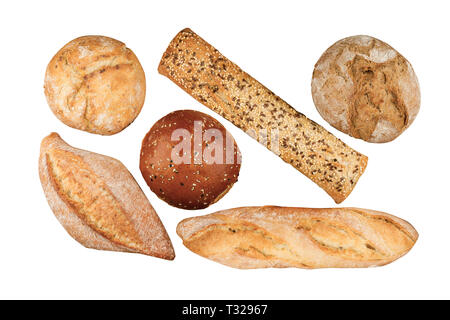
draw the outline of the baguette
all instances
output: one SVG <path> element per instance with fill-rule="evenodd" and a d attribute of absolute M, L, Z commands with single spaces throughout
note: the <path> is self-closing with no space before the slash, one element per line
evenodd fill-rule
<path fill-rule="evenodd" d="M 339 204 L 350 194 L 367 164 L 367 157 L 354 150 L 316 123 L 297 111 L 221 54 L 213 47 L 189 29 L 184 29 L 172 40 L 162 58 L 158 70 L 163 75 L 167 77 L 200 102 L 266 145 L 267 148 L 275 152 L 286 162 L 293 166 L 322 188 Z"/>
<path fill-rule="evenodd" d="M 204 257 L 228 266 L 241 269 L 294 267 L 310 269 L 317 268 L 361 268 L 386 265 L 406 254 L 414 245 L 418 237 L 416 230 L 406 221 L 385 213 L 371 210 L 354 208 L 317 209 L 264 206 L 266 207 L 245 207 L 226 210 L 204 216 L 189 218 L 180 222 L 177 228 L 177 233 L 182 239 L 185 246 L 192 251 Z"/>
<path fill-rule="evenodd" d="M 56 217 L 69 234 L 85 247 L 95 249 L 139 253 L 169 260 L 173 260 L 175 256 L 171 241 L 164 227 L 159 218 L 132 175 L 120 161 L 106 156 L 74 148 L 63 141 L 58 134 L 53 133 L 42 140 L 39 161 L 39 174 L 43 189 L 49 204 Z"/>

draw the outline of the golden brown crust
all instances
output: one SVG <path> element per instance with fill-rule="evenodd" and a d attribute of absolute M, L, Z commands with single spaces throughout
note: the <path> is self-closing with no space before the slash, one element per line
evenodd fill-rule
<path fill-rule="evenodd" d="M 193 210 L 205 208 L 216 202 L 226 194 L 238 179 L 241 164 L 239 148 L 229 133 L 217 120 L 206 114 L 192 110 L 178 110 L 167 115 L 157 121 L 143 139 L 140 158 L 140 170 L 149 187 L 157 196 L 169 204 L 179 208 Z M 215 146 L 205 134 L 208 130 L 218 130 L 223 139 L 217 141 L 217 145 L 222 151 L 222 157 L 217 159 L 209 158 L 208 148 Z M 194 126 L 195 122 L 202 123 L 201 131 L 195 134 L 202 139 L 199 159 L 196 164 L 195 149 Z M 173 156 L 174 149 L 187 155 L 186 163 L 180 163 Z M 178 130 L 185 130 L 189 137 L 184 141 L 177 134 L 173 141 L 172 136 Z M 231 141 L 230 145 L 231 157 L 227 158 L 227 134 Z M 189 148 L 173 149 L 178 145 L 183 143 L 188 141 Z M 211 153 L 216 153 L 215 149 Z"/>
<path fill-rule="evenodd" d="M 158 69 L 160 73 L 166 76 L 201 103 L 224 117 L 253 137 L 259 137 L 265 133 L 267 140 L 267 148 L 273 151 L 277 149 L 272 138 L 278 130 L 278 153 L 282 159 L 293 166 L 321 187 L 338 203 L 342 202 L 351 192 L 367 164 L 367 157 L 353 150 L 322 127 L 297 111 L 221 54 L 209 44 L 189 29 L 184 29 L 172 41 L 163 56 Z"/>
<path fill-rule="evenodd" d="M 154 210 L 130 173 L 120 162 L 112 158 L 86 151 L 70 147 L 55 132 L 42 140 L 39 164 L 39 173 L 42 185 L 49 204 L 55 215 L 63 226 L 74 239 L 89 248 L 140 253 L 171 260 L 175 257 L 173 247 L 165 229 Z"/>
<path fill-rule="evenodd" d="M 371 210 L 354 208 L 317 209 L 264 206 L 266 207 L 245 207 L 226 210 L 204 216 L 189 218 L 180 222 L 177 228 L 177 232 L 186 247 L 197 254 L 228 266 L 245 269 L 252 268 L 285 267 L 312 268 L 360 268 L 385 265 L 392 262 L 407 253 L 414 245 L 418 237 L 416 230 L 406 221 L 385 213 Z"/>
<path fill-rule="evenodd" d="M 327 49 L 315 65 L 312 80 L 312 91 L 313 99 L 317 109 L 324 119 L 337 129 L 350 135 L 371 142 L 387 142 L 396 138 L 413 122 L 420 108 L 420 93 L 418 81 L 410 63 L 399 53 L 389 45 L 372 37 L 360 35 L 346 38 L 337 42 Z"/>
<path fill-rule="evenodd" d="M 71 127 L 93 133 L 105 135 L 110 135 L 119 132 L 128 126 L 139 114 L 145 99 L 146 84 L 144 72 L 135 54 L 121 42 L 114 39 L 102 36 L 85 36 L 73 40 L 64 46 L 52 59 L 47 67 L 44 88 L 48 103 L 52 111 L 62 122 Z"/>

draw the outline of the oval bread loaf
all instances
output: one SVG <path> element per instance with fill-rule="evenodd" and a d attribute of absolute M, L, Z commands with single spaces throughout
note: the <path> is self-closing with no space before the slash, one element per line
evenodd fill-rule
<path fill-rule="evenodd" d="M 413 247 L 418 237 L 416 230 L 406 221 L 385 213 L 372 210 L 353 208 L 317 209 L 264 206 L 266 207 L 245 207 L 226 210 L 204 216 L 189 218 L 180 222 L 176 230 L 188 249 L 206 258 L 231 267 L 243 269 L 276 267 L 319 268 L 359 268 L 385 265 L 401 257 Z"/>
<path fill-rule="evenodd" d="M 69 234 L 85 247 L 104 250 L 131 252 L 144 254 L 171 260 L 175 257 L 172 244 L 166 231 L 155 211 L 130 173 L 120 161 L 106 156 L 74 148 L 63 141 L 58 134 L 53 133 L 42 140 L 39 162 L 39 173 L 43 189 L 48 202 L 56 217 Z"/>

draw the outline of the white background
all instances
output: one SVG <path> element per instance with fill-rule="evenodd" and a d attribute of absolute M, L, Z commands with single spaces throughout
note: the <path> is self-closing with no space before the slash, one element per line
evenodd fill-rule
<path fill-rule="evenodd" d="M 449 10 L 447 2 L 381 1 L 269 1 L 77 1 L 56 1 L 2 2 L 0 10 L 1 49 L 0 54 L 1 143 L 0 226 L 0 298 L 86 298 L 219 299 L 412 298 L 450 298 L 450 253 L 447 236 L 450 232 L 448 127 L 450 118 L 449 91 Z M 197 102 L 166 78 L 158 74 L 157 67 L 163 52 L 176 33 L 187 26 L 216 47 L 226 56 L 301 112 L 322 125 L 351 146 L 369 157 L 368 167 L 352 194 L 341 205 L 381 210 L 404 218 L 414 225 L 420 234 L 417 244 L 406 256 L 388 266 L 368 269 L 337 269 L 315 270 L 287 269 L 235 270 L 197 256 L 186 249 L 175 232 L 176 225 L 183 218 L 238 206 L 263 205 L 334 207 L 335 203 L 323 190 L 228 122 Z M 163 221 L 175 247 L 176 260 L 168 261 L 142 255 L 100 251 L 84 248 L 69 236 L 56 220 L 45 199 L 38 177 L 38 157 L 41 138 L 56 130 L 70 145 L 120 159 L 134 175 Z M 341 38 L 358 34 L 371 35 L 391 44 L 412 63 L 420 82 L 422 97 L 421 109 L 413 125 L 396 140 L 386 144 L 370 144 L 350 137 L 334 129 L 323 120 L 314 107 L 310 92 L 310 82 L 314 64 L 325 49 Z M 135 52 L 142 64 L 147 76 L 147 97 L 141 113 L 134 123 L 122 132 L 108 137 L 90 134 L 67 127 L 54 116 L 47 105 L 43 90 L 44 71 L 51 57 L 69 40 L 87 34 L 106 35 L 122 41 Z M 204 210 L 186 211 L 170 207 L 155 196 L 145 184 L 138 167 L 141 141 L 154 122 L 171 111 L 187 108 L 198 110 L 216 117 L 234 136 L 243 154 L 243 161 L 239 181 L 220 202 Z"/>

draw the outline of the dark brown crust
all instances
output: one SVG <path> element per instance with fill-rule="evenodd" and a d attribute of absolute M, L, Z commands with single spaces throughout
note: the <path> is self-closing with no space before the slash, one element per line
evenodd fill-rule
<path fill-rule="evenodd" d="M 225 57 L 213 47 L 189 29 L 183 29 L 172 41 L 161 59 L 158 71 L 170 79 L 194 98 L 254 137 L 258 137 L 266 130 L 268 139 L 267 148 L 274 150 L 274 145 L 270 135 L 278 130 L 279 136 L 279 156 L 324 189 L 339 204 L 350 194 L 367 164 L 367 157 L 353 150 L 322 127 L 304 116 Z"/>
<path fill-rule="evenodd" d="M 238 179 L 240 168 L 240 153 L 237 144 L 233 142 L 233 163 L 226 163 L 225 155 L 227 151 L 225 140 L 223 146 L 223 164 L 217 163 L 207 164 L 202 157 L 201 163 L 194 163 L 194 122 L 199 121 L 203 122 L 202 137 L 207 129 L 215 129 L 220 131 L 224 139 L 228 133 L 226 129 L 218 121 L 206 114 L 191 110 L 179 110 L 169 114 L 157 121 L 143 139 L 140 156 L 140 170 L 150 189 L 162 200 L 173 206 L 184 209 L 193 210 L 206 208 L 220 199 L 227 193 Z M 177 140 L 171 141 L 172 133 L 178 129 L 186 129 L 190 135 L 191 155 L 189 164 L 182 163 L 178 164 L 172 157 L 173 148 L 181 142 Z M 208 146 L 207 141 L 202 140 L 202 151 Z"/>

